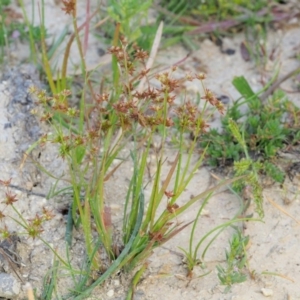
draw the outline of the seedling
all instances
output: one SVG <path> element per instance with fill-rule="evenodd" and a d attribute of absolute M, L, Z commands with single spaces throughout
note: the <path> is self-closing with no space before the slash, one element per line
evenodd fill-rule
<path fill-rule="evenodd" d="M 232 226 L 236 223 L 247 221 L 260 221 L 262 220 L 249 217 L 244 217 L 246 218 L 241 217 L 246 208 L 243 204 L 243 200 L 237 195 L 236 195 L 241 201 L 241 206 L 238 211 L 233 218 L 229 221 L 217 226 L 205 234 L 196 245 L 194 249 L 193 247 L 194 235 L 196 226 L 199 220 L 199 218 L 204 207 L 207 203 L 211 195 L 210 193 L 203 202 L 198 212 L 197 216 L 193 225 L 190 237 L 189 249 L 187 250 L 180 248 L 184 253 L 186 258 L 186 262 L 188 271 L 187 276 L 192 278 L 193 274 L 193 270 L 195 266 L 199 265 L 204 268 L 205 266 L 205 256 L 209 248 L 219 235 L 226 229 L 230 226 Z M 200 249 L 204 242 L 212 235 L 213 236 L 204 248 L 202 254 L 200 259 L 199 254 Z M 229 189 L 234 193 L 236 193 L 232 189 L 228 186 Z M 205 274 L 200 276 L 201 277 L 206 275 L 210 272 L 206 272 Z"/>
<path fill-rule="evenodd" d="M 115 0 L 111 0 L 109 4 L 107 11 L 110 16 L 115 22 L 120 23 L 120 33 L 128 38 L 129 43 L 135 42 L 141 37 L 142 33 L 141 28 L 148 24 L 141 24 L 147 20 L 148 15 L 148 11 L 152 3 L 152 0 L 142 1 L 144 0 L 121 0 L 119 1 Z"/>
<path fill-rule="evenodd" d="M 246 247 L 247 247 L 249 241 L 249 237 L 242 236 L 241 230 L 237 229 L 233 236 L 231 241 L 229 243 L 230 247 L 229 251 L 225 249 L 226 261 L 226 267 L 222 267 L 221 265 L 217 265 L 218 275 L 222 285 L 226 285 L 225 293 L 229 291 L 232 285 L 236 283 L 240 283 L 246 281 L 247 277 L 244 273 L 244 269 L 246 265 L 247 261 Z"/>

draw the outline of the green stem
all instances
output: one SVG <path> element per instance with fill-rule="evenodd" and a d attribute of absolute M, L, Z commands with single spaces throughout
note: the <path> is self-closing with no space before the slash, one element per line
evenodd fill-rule
<path fill-rule="evenodd" d="M 212 192 L 208 194 L 201 205 L 200 209 L 199 209 L 196 217 L 193 223 L 193 224 L 190 237 L 189 248 L 189 255 L 192 256 L 192 248 L 194 237 L 196 226 L 198 224 L 198 220 L 205 206 L 208 202 L 208 201 L 213 193 L 214 192 Z M 195 253 L 194 258 L 194 262 L 196 259 L 197 253 Z"/>
<path fill-rule="evenodd" d="M 85 299 L 86 297 L 94 288 L 102 283 L 118 269 L 124 258 L 126 258 L 126 257 L 130 250 L 132 246 L 133 242 L 136 237 L 141 226 L 143 217 L 144 209 L 144 198 L 142 194 L 141 193 L 139 213 L 136 224 L 128 243 L 127 243 L 125 247 L 119 256 L 112 264 L 103 275 L 96 280 L 92 285 L 85 290 L 83 294 L 79 296 L 74 299 L 75 300 Z"/>

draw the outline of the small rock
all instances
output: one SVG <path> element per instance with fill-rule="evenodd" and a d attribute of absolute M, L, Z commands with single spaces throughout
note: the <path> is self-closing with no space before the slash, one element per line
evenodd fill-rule
<path fill-rule="evenodd" d="M 122 206 L 121 208 L 121 205 L 117 204 L 111 204 L 110 207 L 111 208 L 113 212 L 121 210 Z"/>
<path fill-rule="evenodd" d="M 114 290 L 110 289 L 112 290 L 110 290 L 107 292 L 107 296 L 111 298 L 111 296 L 112 298 L 114 294 Z"/>
<path fill-rule="evenodd" d="M 273 290 L 271 289 L 266 288 L 262 288 L 261 290 L 262 294 L 266 297 L 269 297 L 273 295 Z"/>
<path fill-rule="evenodd" d="M 202 216 L 209 216 L 210 211 L 205 209 L 203 209 L 200 214 Z"/>
<path fill-rule="evenodd" d="M 230 98 L 226 95 L 219 95 L 221 96 L 217 96 L 217 99 L 221 102 L 226 105 L 227 104 L 229 104 L 230 100 Z"/>
<path fill-rule="evenodd" d="M 137 290 L 134 294 L 133 299 L 136 300 L 141 300 L 145 299 L 145 293 L 141 290 Z"/>
<path fill-rule="evenodd" d="M 4 273 L 0 273 L 0 297 L 2 297 L 6 299 L 9 299 L 14 298 L 18 296 L 20 292 L 20 288 L 21 286 L 19 282 L 12 276 L 10 274 Z"/>
<path fill-rule="evenodd" d="M 116 279 L 118 280 L 114 280 L 113 282 L 115 286 L 120 286 L 120 280 Z"/>
<path fill-rule="evenodd" d="M 228 48 L 222 51 L 224 54 L 230 55 L 234 55 L 236 51 L 237 50 L 230 48 Z"/>

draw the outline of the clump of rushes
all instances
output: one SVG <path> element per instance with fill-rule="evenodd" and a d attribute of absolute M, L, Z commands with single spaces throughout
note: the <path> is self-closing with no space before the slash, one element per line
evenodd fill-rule
<path fill-rule="evenodd" d="M 10 218 L 26 231 L 22 232 L 18 232 L 18 234 L 22 235 L 26 234 L 33 239 L 38 238 L 42 240 L 41 234 L 43 231 L 43 224 L 47 221 L 51 220 L 54 216 L 51 211 L 44 207 L 42 210 L 41 214 L 36 214 L 34 218 L 26 220 L 23 215 L 19 212 L 14 203 L 18 201 L 17 195 L 13 193 L 11 189 L 10 190 L 11 179 L 7 180 L 0 180 L 0 185 L 5 188 L 5 196 L 2 202 L 4 204 L 4 208 L 0 212 L 0 221 L 4 222 L 5 218 Z M 9 239 L 11 236 L 16 235 L 15 231 L 11 233 L 5 223 L 0 230 L 0 235 L 1 240 Z M 12 210 L 17 215 L 13 216 Z"/>
<path fill-rule="evenodd" d="M 89 107 L 81 105 L 80 109 L 69 107 L 67 99 L 70 91 L 63 91 L 51 97 L 33 87 L 30 89 L 44 108 L 44 112 L 40 117 L 42 121 L 49 122 L 54 129 L 54 134 L 41 137 L 41 143 L 49 142 L 59 144 L 59 154 L 69 165 L 69 179 L 73 196 L 71 211 L 72 220 L 77 227 L 81 223 L 85 239 L 87 255 L 92 264 L 92 271 L 107 270 L 89 287 L 82 287 L 74 293 L 86 296 L 94 287 L 102 282 L 118 269 L 132 270 L 136 265 L 141 263 L 152 253 L 153 249 L 163 244 L 194 221 L 183 224 L 174 221 L 192 205 L 214 191 L 220 186 L 232 182 L 230 180 L 191 198 L 187 198 L 180 207 L 178 200 L 183 194 L 196 171 L 202 164 L 203 156 L 199 158 L 194 155 L 198 140 L 208 127 L 205 117 L 205 110 L 201 109 L 187 98 L 179 105 L 175 103 L 175 95 L 181 92 L 184 80 L 199 80 L 204 84 L 205 74 L 189 75 L 182 80 L 176 79 L 172 76 L 177 67 L 171 67 L 170 71 L 149 76 L 150 70 L 146 68 L 147 53 L 134 44 L 131 49 L 125 38 L 121 38 L 118 46 L 113 46 L 109 50 L 116 61 L 114 72 L 114 84 L 95 97 L 95 102 Z M 132 160 L 133 173 L 125 200 L 122 231 L 123 245 L 117 244 L 117 237 L 112 225 L 110 209 L 106 204 L 104 195 L 105 183 L 118 168 L 123 160 Z M 144 199 L 144 189 L 147 178 L 147 160 L 154 136 L 160 138 L 160 145 L 156 153 L 156 172 L 152 179 L 152 189 L 149 199 Z M 165 151 L 169 144 L 170 136 L 176 132 L 176 140 L 177 154 L 164 179 L 161 173 L 166 158 Z M 210 104 L 223 114 L 223 107 L 210 90 L 204 88 L 202 100 L 206 102 L 205 107 Z M 101 260 L 97 250 L 100 241 L 104 248 L 111 264 L 106 270 L 107 262 Z M 130 157 L 120 158 L 120 150 L 130 144 Z M 149 80 L 154 77 L 159 83 L 159 87 L 152 87 Z M 122 160 L 119 165 L 112 167 L 112 164 L 117 158 Z M 192 132 L 194 138 L 191 142 L 185 137 Z M 141 86 L 142 80 L 146 82 L 145 87 Z M 183 156 L 187 157 L 183 163 Z M 147 208 L 143 205 L 147 201 Z"/>

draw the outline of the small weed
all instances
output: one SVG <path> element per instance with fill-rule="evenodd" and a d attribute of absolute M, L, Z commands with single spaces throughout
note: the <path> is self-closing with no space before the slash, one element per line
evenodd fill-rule
<path fill-rule="evenodd" d="M 256 205 L 256 210 L 260 217 L 263 217 L 261 174 L 264 174 L 276 182 L 282 183 L 285 177 L 285 173 L 276 165 L 276 155 L 279 150 L 295 144 L 299 142 L 299 125 L 296 117 L 299 113 L 299 109 L 294 106 L 291 102 L 287 100 L 282 92 L 278 91 L 264 103 L 252 90 L 244 77 L 236 77 L 233 82 L 234 85 L 243 97 L 235 102 L 228 110 L 222 121 L 222 132 L 220 133 L 214 129 L 205 134 L 200 144 L 206 149 L 207 156 L 211 165 L 216 166 L 223 166 L 233 163 L 236 176 L 247 176 L 244 180 L 235 182 L 233 186 L 235 190 L 240 192 L 245 189 L 251 194 Z M 242 114 L 241 109 L 241 104 L 246 104 L 246 112 Z"/>
<path fill-rule="evenodd" d="M 276 154 L 279 150 L 299 142 L 299 125 L 295 116 L 299 113 L 297 108 L 288 100 L 282 92 L 278 91 L 264 103 L 261 100 L 251 89 L 247 82 L 242 76 L 234 79 L 233 83 L 238 90 L 243 95 L 242 99 L 237 100 L 222 119 L 222 134 L 214 129 L 205 134 L 201 142 L 201 146 L 207 149 L 206 153 L 210 164 L 213 166 L 224 166 L 237 161 L 246 157 L 246 150 L 249 159 L 258 161 L 254 166 L 258 174 L 263 173 L 270 177 L 277 182 L 283 182 L 285 175 L 276 165 Z M 233 128 L 241 136 L 241 140 L 237 141 L 236 135 L 232 133 Z M 246 104 L 246 111 L 242 113 L 241 105 Z M 245 167 L 246 160 L 243 161 Z"/>
<path fill-rule="evenodd" d="M 6 190 L 4 202 L 3 202 L 6 206 L 6 208 L 11 207 L 14 212 L 18 216 L 14 217 L 10 214 L 8 216 L 24 229 L 26 234 L 30 237 L 34 239 L 41 236 L 40 235 L 43 231 L 42 227 L 44 222 L 51 220 L 53 217 L 53 213 L 44 207 L 41 215 L 36 215 L 33 219 L 26 220 L 19 212 L 13 204 L 18 201 L 17 195 L 15 194 L 6 186 Z M 2 238 L 10 238 L 10 233 L 5 229 L 1 229 Z M 6 216 L 3 212 L 7 210 L 3 210 L 1 213 L 1 217 L 2 219 Z"/>
<path fill-rule="evenodd" d="M 184 252 L 186 259 L 186 263 L 188 271 L 188 277 L 192 277 L 192 273 L 195 266 L 199 265 L 203 265 L 203 262 L 199 259 L 198 258 L 198 246 L 194 251 L 193 247 L 193 243 L 196 226 L 198 223 L 199 218 L 205 206 L 210 198 L 212 194 L 213 193 L 209 193 L 203 202 L 199 210 L 198 211 L 196 218 L 193 224 L 191 233 L 190 238 L 189 247 L 188 251 L 182 248 L 179 248 Z"/>
<path fill-rule="evenodd" d="M 10 187 L 11 180 L 0 180 L 0 185 L 5 188 L 5 196 L 2 203 L 5 205 L 4 209 L 0 211 L 0 218 L 2 222 L 6 218 L 10 218 L 25 231 L 18 234 L 23 235 L 27 235 L 33 239 L 40 238 L 43 231 L 43 227 L 44 223 L 50 220 L 54 217 L 53 212 L 44 207 L 41 214 L 36 214 L 33 218 L 29 219 L 24 218 L 24 217 L 16 208 L 14 203 L 18 201 L 17 195 L 13 193 Z M 1 239 L 8 239 L 14 234 L 9 231 L 5 225 L 0 229 Z"/>
<path fill-rule="evenodd" d="M 109 2 L 110 4 L 107 10 L 112 19 L 116 22 L 121 24 L 120 29 L 121 34 L 127 37 L 129 43 L 136 41 L 142 34 L 141 30 L 141 26 L 146 24 L 142 24 L 142 20 L 147 18 L 148 14 L 148 10 L 152 4 L 152 0 L 143 1 L 139 0 L 122 0 L 118 1 L 114 0 Z"/>
<path fill-rule="evenodd" d="M 143 1 L 139 0 L 124 0 L 120 1 L 114 0 L 108 2 L 106 7 L 100 11 L 100 17 L 103 18 L 109 16 L 108 22 L 101 27 L 101 30 L 96 31 L 96 35 L 106 44 L 111 44 L 111 40 L 113 40 L 116 29 L 117 28 L 123 36 L 127 38 L 129 43 L 137 43 L 139 47 L 143 48 L 145 50 L 150 51 L 157 30 L 157 26 L 153 24 L 149 24 L 148 18 L 149 14 L 149 10 L 152 4 L 152 0 Z"/>
<path fill-rule="evenodd" d="M 225 293 L 229 291 L 232 285 L 236 283 L 240 283 L 246 281 L 247 277 L 242 270 L 246 267 L 247 259 L 246 248 L 249 241 L 249 237 L 242 236 L 241 230 L 237 229 L 233 236 L 231 241 L 229 243 L 230 247 L 229 251 L 225 250 L 226 260 L 226 267 L 222 267 L 221 265 L 217 265 L 218 275 L 222 285 L 226 285 Z"/>
<path fill-rule="evenodd" d="M 180 248 L 184 253 L 186 259 L 186 263 L 188 271 L 188 277 L 192 278 L 193 274 L 193 270 L 195 266 L 200 265 L 203 269 L 205 266 L 204 260 L 207 252 L 209 248 L 219 235 L 227 228 L 234 225 L 235 223 L 239 223 L 245 221 L 261 221 L 261 219 L 256 219 L 249 217 L 244 217 L 246 218 L 241 217 L 244 213 L 247 208 L 244 204 L 244 200 L 229 186 L 227 186 L 229 190 L 231 190 L 233 194 L 235 194 L 240 201 L 241 205 L 237 212 L 231 220 L 215 227 L 204 235 L 197 244 L 195 248 L 193 248 L 193 244 L 196 226 L 199 220 L 199 218 L 203 209 L 208 202 L 209 198 L 211 197 L 212 193 L 208 194 L 198 211 L 196 218 L 193 224 L 191 232 L 189 245 L 189 249 L 187 250 Z M 203 250 L 201 258 L 198 257 L 198 253 L 203 243 L 213 234 L 214 235 L 207 244 Z M 210 272 L 206 272 L 206 273 L 200 276 L 201 277 L 206 275 Z M 228 180 L 225 184 L 229 184 Z"/>

